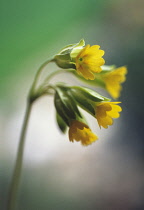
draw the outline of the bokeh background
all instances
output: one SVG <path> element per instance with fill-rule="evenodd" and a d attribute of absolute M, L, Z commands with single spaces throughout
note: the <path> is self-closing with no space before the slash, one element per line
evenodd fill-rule
<path fill-rule="evenodd" d="M 56 125 L 55 118 L 55 112 L 53 102 L 53 97 L 44 97 L 35 103 L 33 109 L 29 124 L 26 141 L 22 174 L 18 200 L 18 205 L 17 210 L 88 210 L 126 210 L 130 209 L 135 210 L 140 210 L 144 209 L 144 139 L 143 135 L 144 125 L 144 93 L 143 89 L 144 79 L 144 0 L 96 0 L 71 1 L 65 0 L 54 1 L 46 0 L 4 1 L 0 0 L 0 14 L 0 115 L 0 209 L 6 209 L 7 195 L 15 160 L 19 137 L 25 110 L 26 102 L 26 97 L 36 71 L 43 62 L 56 53 L 65 45 L 78 42 L 81 38 L 85 39 L 86 43 L 93 44 L 99 44 L 106 52 L 104 57 L 107 65 L 114 64 L 118 66 L 127 65 L 129 73 L 128 72 L 127 81 L 123 86 L 123 91 L 119 100 L 122 101 L 123 111 L 119 120 L 115 120 L 115 124 L 108 129 L 99 129 L 95 120 L 85 113 L 91 127 L 95 133 L 99 136 L 99 140 L 92 145 L 87 147 L 83 147 L 78 143 L 70 143 L 67 135 L 61 134 Z M 53 82 L 60 80 L 72 84 L 81 84 L 69 75 L 59 75 Z M 55 65 L 50 65 L 45 69 L 48 71 L 57 68 Z M 108 96 L 106 92 L 101 92 L 106 96 Z"/>

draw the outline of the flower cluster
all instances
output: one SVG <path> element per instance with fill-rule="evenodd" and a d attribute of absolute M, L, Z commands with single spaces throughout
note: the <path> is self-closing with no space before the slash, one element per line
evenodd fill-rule
<path fill-rule="evenodd" d="M 69 127 L 69 137 L 70 141 L 80 141 L 82 145 L 88 145 L 92 143 L 99 138 L 92 132 L 87 123 L 85 119 L 81 113 L 79 107 L 83 109 L 93 116 L 97 121 L 99 127 L 107 128 L 113 124 L 113 118 L 119 118 L 122 109 L 119 104 L 120 102 L 111 102 L 110 99 L 103 96 L 91 89 L 84 87 L 75 86 L 69 87 L 65 85 L 56 85 L 55 88 L 55 102 L 57 121 L 58 125 L 62 132 L 65 132 L 67 127 Z M 72 44 L 65 47 L 55 56 L 53 60 L 59 67 L 63 69 L 67 69 L 79 79 L 88 84 L 92 86 L 98 86 L 103 88 L 115 99 L 119 98 L 122 88 L 121 84 L 126 80 L 127 69 L 125 66 L 117 68 L 114 66 L 108 66 L 104 65 L 105 61 L 103 57 L 104 51 L 100 49 L 100 45 L 92 45 L 94 46 L 86 45 L 83 39 L 78 44 Z"/>
<path fill-rule="evenodd" d="M 69 139 L 71 142 L 76 141 L 80 141 L 82 145 L 88 145 L 92 143 L 99 138 L 92 132 L 85 119 L 81 113 L 79 108 L 83 109 L 94 117 L 97 121 L 99 127 L 107 128 L 113 124 L 113 118 L 119 118 L 122 109 L 119 104 L 120 102 L 111 102 L 110 99 L 103 96 L 99 94 L 95 91 L 91 89 L 86 87 L 76 86 L 68 86 L 65 84 L 47 85 L 47 83 L 51 77 L 57 73 L 53 72 L 47 79 L 46 77 L 44 84 L 40 87 L 38 92 L 33 97 L 34 100 L 40 96 L 44 94 L 49 94 L 50 89 L 54 89 L 54 100 L 56 111 L 56 117 L 57 123 L 61 131 L 65 132 L 68 127 L 69 129 Z M 120 95 L 122 88 L 121 84 L 126 80 L 127 68 L 124 66 L 117 68 L 114 66 L 108 66 L 104 65 L 105 61 L 103 57 L 104 51 L 100 49 L 100 45 L 92 45 L 94 46 L 86 45 L 83 39 L 78 44 L 72 44 L 65 47 L 57 54 L 54 57 L 51 61 L 55 62 L 58 66 L 66 72 L 69 72 L 76 76 L 77 78 L 91 86 L 98 86 L 103 88 L 116 100 Z M 58 73 L 61 71 L 59 69 Z"/>
<path fill-rule="evenodd" d="M 121 102 L 110 102 L 109 99 L 88 88 L 76 86 L 71 86 L 57 85 L 56 89 L 55 100 L 55 105 L 57 112 L 57 121 L 60 129 L 65 133 L 66 127 L 69 127 L 69 137 L 70 141 L 80 141 L 82 145 L 88 145 L 92 143 L 98 139 L 98 138 L 91 130 L 87 124 L 87 123 L 80 111 L 79 108 L 80 107 L 86 111 L 94 117 L 97 121 L 100 127 L 103 126 L 101 127 L 107 128 L 108 126 L 113 124 L 113 118 L 118 118 L 119 114 L 122 110 L 120 106 L 118 104 Z"/>

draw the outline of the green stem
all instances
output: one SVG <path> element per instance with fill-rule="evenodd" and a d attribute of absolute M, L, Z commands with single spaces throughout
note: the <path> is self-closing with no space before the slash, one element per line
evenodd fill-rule
<path fill-rule="evenodd" d="M 25 137 L 28 123 L 31 110 L 32 104 L 28 101 L 25 115 L 22 129 L 20 139 L 17 155 L 15 166 L 11 183 L 8 197 L 7 210 L 14 210 L 16 205 L 16 199 L 18 191 L 18 188 L 20 180 L 22 166 L 23 158 L 24 149 L 25 141 Z"/>
<path fill-rule="evenodd" d="M 50 59 L 46 61 L 39 67 L 39 68 L 37 72 L 32 86 L 31 91 L 34 91 L 34 89 L 39 78 L 41 73 L 45 66 L 51 62 L 55 61 L 53 60 L 55 59 Z"/>

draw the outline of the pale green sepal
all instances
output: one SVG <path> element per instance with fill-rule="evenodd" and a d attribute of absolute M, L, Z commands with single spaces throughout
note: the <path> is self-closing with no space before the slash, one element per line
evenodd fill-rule
<path fill-rule="evenodd" d="M 76 101 L 80 107 L 89 113 L 93 116 L 95 115 L 95 111 L 92 104 L 91 104 L 89 100 L 86 100 L 86 97 L 83 95 L 78 93 L 78 92 L 71 90 L 73 91 L 70 91 Z"/>
<path fill-rule="evenodd" d="M 59 128 L 64 134 L 66 132 L 67 126 L 66 124 L 59 114 L 56 112 L 56 120 Z"/>
<path fill-rule="evenodd" d="M 70 54 L 73 49 L 76 48 L 82 47 L 86 44 L 85 43 L 84 39 L 82 39 L 77 43 L 68 45 L 61 49 L 61 51 L 56 55 L 61 55 L 59 54 L 63 55 L 66 54 Z"/>
<path fill-rule="evenodd" d="M 79 41 L 80 42 L 76 44 L 76 47 L 80 47 L 83 46 L 81 47 L 85 46 L 85 42 L 84 39 L 82 39 Z"/>
<path fill-rule="evenodd" d="M 73 119 L 77 118 L 76 117 L 76 115 L 72 107 L 69 97 L 62 91 L 61 90 L 60 88 L 56 88 L 56 90 L 59 96 L 62 103 L 63 108 L 65 112 L 68 117 L 68 118 Z"/>
<path fill-rule="evenodd" d="M 80 42 L 75 44 L 72 44 L 68 45 L 65 47 L 56 55 L 55 56 L 53 60 L 60 68 L 65 68 L 63 69 L 71 68 L 75 69 L 75 63 L 73 63 L 74 60 L 72 59 L 74 55 L 73 54 L 74 52 L 75 56 L 82 50 L 82 49 L 85 44 L 85 41 L 84 40 L 80 40 Z M 73 52 L 72 54 L 70 53 Z"/>
<path fill-rule="evenodd" d="M 71 95 L 70 95 L 68 91 L 69 89 L 66 87 L 60 85 L 58 86 L 57 86 L 56 90 L 57 90 L 60 97 L 65 106 L 74 114 L 72 115 L 76 117 L 77 114 L 80 118 L 81 116 L 81 114 L 78 109 L 75 101 Z M 75 119 L 74 117 L 73 119 Z"/>
<path fill-rule="evenodd" d="M 81 94 L 84 96 L 86 97 L 84 98 L 91 100 L 95 102 L 98 102 L 106 100 L 106 98 L 94 91 L 90 89 L 85 87 L 74 86 L 72 87 L 71 87 L 73 91 L 77 92 L 78 95 Z M 108 98 L 107 100 L 109 100 Z"/>
<path fill-rule="evenodd" d="M 83 39 L 81 40 L 80 41 L 77 45 L 74 46 L 70 54 L 70 56 L 73 62 L 74 60 L 75 62 L 75 59 L 77 56 L 81 51 L 85 45 L 85 41 Z"/>
<path fill-rule="evenodd" d="M 57 54 L 65 54 L 70 53 L 70 52 L 72 49 L 76 44 L 72 44 L 68 45 L 61 49 L 61 51 Z"/>
<path fill-rule="evenodd" d="M 74 64 L 71 62 L 71 58 L 69 53 L 67 54 L 59 54 L 55 56 L 53 60 L 54 60 L 54 61 L 60 68 L 67 69 L 71 68 L 74 69 L 76 68 Z"/>
<path fill-rule="evenodd" d="M 111 99 L 103 96 L 103 98 L 104 100 L 102 101 L 111 101 Z"/>
<path fill-rule="evenodd" d="M 55 107 L 57 112 L 66 124 L 69 126 L 69 116 L 68 118 L 66 111 L 65 113 L 65 108 L 57 92 L 55 94 L 54 101 Z"/>
<path fill-rule="evenodd" d="M 69 126 L 69 124 L 73 119 L 82 118 L 82 116 L 77 107 L 76 102 L 71 96 L 71 95 L 68 94 L 66 89 L 58 87 L 56 87 L 55 102 L 55 106 L 58 113 L 67 125 Z"/>

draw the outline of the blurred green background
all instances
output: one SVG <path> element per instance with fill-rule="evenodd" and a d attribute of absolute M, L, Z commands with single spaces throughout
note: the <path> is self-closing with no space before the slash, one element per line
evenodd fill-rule
<path fill-rule="evenodd" d="M 21 184 L 19 191 L 18 204 L 17 210 L 66 210 L 92 210 L 96 209 L 103 210 L 128 210 L 126 209 L 140 210 L 144 209 L 144 168 L 143 164 L 144 156 L 144 139 L 143 135 L 144 123 L 144 94 L 143 90 L 144 70 L 144 63 L 143 59 L 144 51 L 144 0 L 123 0 L 119 1 L 115 0 L 98 0 L 68 1 L 64 0 L 54 1 L 45 0 L 17 1 L 1 1 L 0 12 L 0 87 L 0 205 L 0 209 L 5 209 L 7 198 L 8 189 L 10 182 L 15 160 L 17 147 L 26 104 L 26 97 L 36 71 L 41 64 L 67 44 L 78 42 L 83 37 L 87 44 L 99 44 L 105 52 L 105 56 L 106 64 L 114 64 L 118 66 L 127 65 L 129 71 L 127 81 L 123 86 L 123 91 L 119 100 L 122 101 L 123 111 L 119 120 L 116 120 L 114 126 L 106 130 L 98 128 L 94 119 L 86 115 L 92 128 L 99 136 L 99 141 L 88 147 L 83 147 L 77 143 L 70 143 L 67 135 L 63 135 L 58 131 L 55 121 L 55 113 L 52 96 L 49 98 L 45 97 L 35 103 L 29 123 L 29 127 L 27 135 Z M 62 80 L 73 84 L 78 82 L 69 76 L 61 76 L 57 77 L 56 81 Z M 57 68 L 53 64 L 47 70 Z M 102 92 L 107 96 L 106 92 Z"/>

